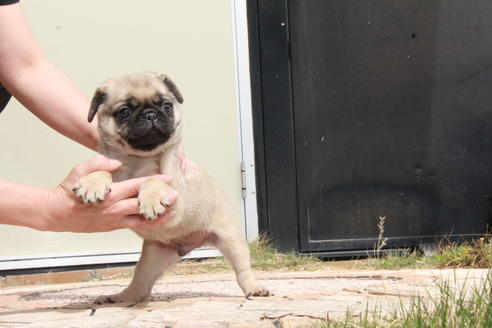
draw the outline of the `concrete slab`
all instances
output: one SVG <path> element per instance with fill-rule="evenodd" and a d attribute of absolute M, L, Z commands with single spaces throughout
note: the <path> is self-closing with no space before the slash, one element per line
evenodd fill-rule
<path fill-rule="evenodd" d="M 0 288 L 0 327 L 53 328 L 64 327 L 137 327 L 141 328 L 160 327 L 185 328 L 200 327 L 214 328 L 279 327 L 302 327 L 324 318 L 343 318 L 349 310 L 355 317 L 368 309 L 379 309 L 384 312 L 391 312 L 399 307 L 408 305 L 413 297 L 426 297 L 439 294 L 438 281 L 448 281 L 453 288 L 483 284 L 489 270 L 467 269 L 451 270 L 358 270 L 331 270 L 311 272 L 260 272 L 257 277 L 274 291 L 275 297 L 245 299 L 237 285 L 233 274 L 206 274 L 164 277 L 158 281 L 148 302 L 131 306 L 125 305 L 93 306 L 92 302 L 98 295 L 118 292 L 128 284 L 129 280 L 110 280 L 75 283 L 12 287 Z"/>

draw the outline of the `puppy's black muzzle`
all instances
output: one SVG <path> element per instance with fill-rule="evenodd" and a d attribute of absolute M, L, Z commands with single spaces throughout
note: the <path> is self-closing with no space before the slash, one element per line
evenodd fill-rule
<path fill-rule="evenodd" d="M 163 113 L 159 112 L 152 108 L 147 108 L 140 113 L 133 123 L 131 129 L 127 130 L 125 134 L 128 143 L 134 148 L 146 151 L 151 150 L 164 143 L 168 140 L 174 131 L 174 122 L 173 117 L 168 117 Z"/>

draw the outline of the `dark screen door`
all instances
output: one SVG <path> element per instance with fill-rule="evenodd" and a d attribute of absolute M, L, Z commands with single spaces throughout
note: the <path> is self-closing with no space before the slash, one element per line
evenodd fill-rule
<path fill-rule="evenodd" d="M 384 0 L 252 0 L 247 2 L 250 27 L 252 77 L 259 204 L 262 229 L 268 231 L 281 249 L 293 249 L 305 252 L 364 251 L 373 249 L 379 234 L 379 217 L 385 217 L 384 233 L 390 247 L 404 247 L 445 238 L 467 238 L 485 232 L 492 222 L 492 2 L 487 0 L 410 0 L 406 1 Z"/>
<path fill-rule="evenodd" d="M 425 1 L 293 0 L 288 2 L 291 61 L 291 78 L 300 245 L 303 252 L 373 248 L 379 232 L 379 217 L 385 217 L 384 235 L 389 238 L 390 245 L 401 246 L 439 236 L 468 235 L 484 232 L 489 221 L 490 199 L 492 182 L 492 1 Z"/>

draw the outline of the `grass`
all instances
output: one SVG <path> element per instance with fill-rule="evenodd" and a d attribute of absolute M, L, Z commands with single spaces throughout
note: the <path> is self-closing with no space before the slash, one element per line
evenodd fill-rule
<path fill-rule="evenodd" d="M 482 286 L 464 286 L 459 289 L 452 288 L 449 283 L 440 283 L 439 288 L 439 296 L 428 296 L 424 299 L 416 297 L 412 298 L 408 306 L 402 304 L 400 309 L 385 315 L 380 312 L 367 310 L 363 315 L 356 317 L 347 312 L 346 318 L 338 321 L 325 320 L 316 324 L 311 328 L 388 328 L 392 327 L 411 328 L 487 328 L 492 327 L 492 277 L 490 273 Z"/>
<path fill-rule="evenodd" d="M 492 242 L 489 236 L 487 236 L 471 242 L 465 243 L 455 243 L 446 241 L 442 241 L 438 246 L 436 251 L 433 255 L 425 256 L 420 251 L 404 252 L 395 254 L 391 254 L 378 258 L 369 259 L 367 263 L 367 268 L 384 269 L 417 268 L 456 268 L 460 267 L 475 268 L 488 268 L 492 267 Z"/>
<path fill-rule="evenodd" d="M 252 265 L 253 269 L 262 271 L 279 270 L 289 271 L 300 270 L 318 270 L 327 266 L 324 262 L 315 257 L 307 256 L 298 256 L 295 252 L 280 253 L 272 246 L 268 237 L 262 236 L 259 240 L 250 244 L 250 249 Z"/>
<path fill-rule="evenodd" d="M 492 268 L 492 238 L 486 236 L 475 241 L 467 243 L 454 243 L 447 241 L 442 241 L 434 254 L 427 256 L 418 251 L 391 253 L 383 255 L 379 254 L 371 258 L 355 261 L 324 261 L 314 257 L 306 256 L 300 256 L 293 252 L 283 253 L 278 252 L 271 244 L 270 240 L 263 235 L 259 240 L 250 244 L 251 261 L 253 269 L 259 271 L 312 271 L 336 267 L 342 269 L 393 269 L 416 268 Z M 222 257 L 200 261 L 192 260 L 186 260 L 174 268 L 170 273 L 179 274 L 213 273 L 228 272 L 232 269 Z M 385 245 L 384 240 L 377 245 Z"/>
<path fill-rule="evenodd" d="M 436 252 L 428 256 L 424 256 L 422 252 L 416 251 L 391 253 L 380 256 L 387 241 L 384 235 L 384 228 L 386 217 L 380 216 L 378 225 L 379 233 L 377 242 L 375 246 L 375 256 L 369 259 L 367 263 L 367 268 L 384 269 L 417 268 L 440 268 L 453 267 L 490 268 L 492 265 L 492 238 L 488 234 L 481 238 L 470 243 L 456 243 L 446 240 L 442 240 L 437 246 Z"/>

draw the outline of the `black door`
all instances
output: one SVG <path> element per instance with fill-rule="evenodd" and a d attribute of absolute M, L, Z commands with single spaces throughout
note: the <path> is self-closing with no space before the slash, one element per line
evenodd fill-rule
<path fill-rule="evenodd" d="M 388 246 L 404 247 L 439 238 L 468 237 L 485 232 L 488 224 L 492 189 L 492 18 L 492 3 L 486 0 L 474 1 L 443 0 L 415 1 L 303 0 L 279 1 L 250 1 L 249 14 L 251 27 L 257 149 L 263 228 L 271 232 L 279 246 L 307 252 L 346 251 L 373 249 L 379 233 L 378 224 L 380 217 L 385 217 L 384 236 L 388 238 Z"/>

